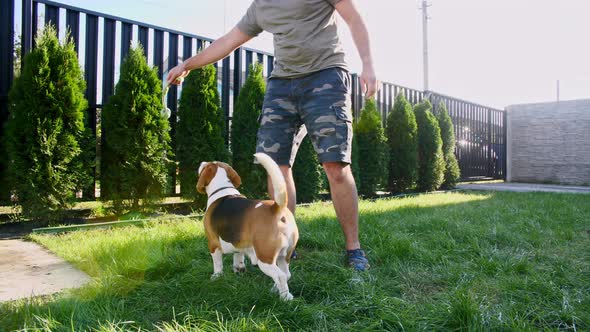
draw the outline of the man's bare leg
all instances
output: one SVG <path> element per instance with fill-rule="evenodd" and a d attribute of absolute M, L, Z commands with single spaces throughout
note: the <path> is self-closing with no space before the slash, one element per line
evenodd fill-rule
<path fill-rule="evenodd" d="M 360 249 L 358 217 L 358 196 L 355 182 L 350 165 L 338 162 L 325 162 L 323 167 L 327 175 L 330 186 L 331 195 L 337 217 L 341 225 L 346 241 L 345 245 L 347 250 Z"/>

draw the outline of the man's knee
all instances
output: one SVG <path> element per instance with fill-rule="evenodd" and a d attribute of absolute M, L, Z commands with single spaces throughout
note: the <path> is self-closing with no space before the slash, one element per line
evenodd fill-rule
<path fill-rule="evenodd" d="M 326 162 L 322 164 L 330 183 L 343 183 L 349 181 L 353 178 L 351 169 L 349 164 L 344 163 L 340 162 Z"/>

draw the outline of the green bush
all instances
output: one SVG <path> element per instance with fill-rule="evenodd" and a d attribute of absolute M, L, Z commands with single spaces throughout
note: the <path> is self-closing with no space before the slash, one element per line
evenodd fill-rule
<path fill-rule="evenodd" d="M 92 146 L 89 131 L 84 127 L 85 114 L 88 104 L 84 97 L 85 84 L 74 47 L 70 39 L 64 45 L 60 45 L 54 28 L 49 26 L 37 36 L 37 46 L 26 56 L 21 75 L 16 78 L 10 93 L 10 114 L 6 126 L 5 146 L 9 161 L 8 169 L 11 186 L 16 194 L 24 216 L 28 218 L 37 219 L 54 220 L 75 201 L 75 191 L 87 186 L 91 181 L 90 149 Z"/>
<path fill-rule="evenodd" d="M 319 199 L 319 194 L 323 186 L 322 177 L 323 169 L 318 159 L 309 135 L 307 135 L 303 140 L 299 148 L 296 159 L 293 166 L 293 174 L 297 195 L 297 203 L 303 203 L 312 202 Z"/>
<path fill-rule="evenodd" d="M 265 170 L 261 166 L 253 164 L 254 160 L 253 154 L 256 152 L 256 147 L 257 133 L 259 126 L 258 120 L 262 110 L 266 86 L 263 76 L 261 64 L 256 63 L 250 67 L 250 71 L 245 83 L 241 89 L 233 112 L 231 134 L 232 166 L 242 179 L 242 186 L 240 190 L 248 197 L 263 197 L 267 192 L 267 175 Z"/>
<path fill-rule="evenodd" d="M 197 173 L 200 163 L 204 161 L 228 161 L 229 155 L 224 139 L 226 131 L 223 111 L 220 106 L 220 100 L 217 88 L 216 70 L 213 64 L 200 69 L 192 71 L 184 81 L 178 112 L 179 121 L 177 125 L 176 138 L 176 153 L 179 163 L 179 176 L 181 195 L 186 198 L 193 199 L 198 207 L 204 207 L 207 199 L 205 195 L 200 194 L 196 191 Z"/>
<path fill-rule="evenodd" d="M 431 112 L 432 106 L 430 102 L 426 100 L 414 107 L 418 129 L 418 175 L 417 186 L 419 191 L 433 191 L 439 189 L 444 180 L 444 174 L 445 166 L 442 148 L 442 142 L 439 125 L 437 119 Z"/>
<path fill-rule="evenodd" d="M 162 112 L 162 84 L 157 75 L 157 70 L 148 66 L 141 46 L 129 50 L 129 54 L 122 63 L 120 78 L 115 88 L 115 92 L 104 107 L 101 117 L 103 141 L 101 163 L 101 200 L 113 200 L 115 209 L 119 213 L 128 208 L 138 209 L 141 199 L 147 205 L 162 198 L 167 193 L 168 175 L 172 154 L 170 147 L 169 124 Z"/>
<path fill-rule="evenodd" d="M 359 176 L 358 181 L 358 188 L 359 194 L 366 196 L 374 196 L 387 177 L 386 140 L 380 117 L 374 99 L 367 99 L 365 107 L 361 112 L 360 118 L 354 127 L 355 135 L 357 140 Z"/>
<path fill-rule="evenodd" d="M 437 114 L 437 118 L 439 123 L 443 145 L 443 152 L 445 163 L 444 181 L 441 187 L 445 189 L 450 189 L 455 187 L 460 177 L 460 169 L 455 154 L 455 148 L 456 140 L 452 121 L 449 115 L 445 104 L 441 101 Z"/>
<path fill-rule="evenodd" d="M 415 115 L 410 104 L 401 92 L 396 98 L 394 106 L 387 119 L 387 136 L 389 152 L 389 167 L 388 190 L 394 193 L 398 193 L 406 191 L 414 186 L 417 178 L 418 160 L 418 129 Z"/>

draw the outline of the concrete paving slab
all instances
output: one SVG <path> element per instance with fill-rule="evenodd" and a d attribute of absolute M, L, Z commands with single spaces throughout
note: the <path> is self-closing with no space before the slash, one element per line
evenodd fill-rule
<path fill-rule="evenodd" d="M 580 186 L 569 186 L 561 185 L 539 184 L 517 183 L 509 182 L 501 182 L 497 183 L 485 183 L 477 184 L 479 183 L 461 184 L 457 185 L 457 189 L 472 190 L 499 191 L 524 192 L 544 192 L 567 193 L 590 194 L 590 187 Z"/>
<path fill-rule="evenodd" d="M 73 266 L 41 246 L 32 242 L 20 240 L 0 240 L 0 302 L 56 293 L 64 289 L 80 287 L 90 280 L 89 276 L 73 267 Z"/>

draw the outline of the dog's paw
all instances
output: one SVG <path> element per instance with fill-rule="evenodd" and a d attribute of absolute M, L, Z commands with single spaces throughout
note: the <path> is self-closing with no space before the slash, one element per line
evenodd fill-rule
<path fill-rule="evenodd" d="M 246 267 L 244 266 L 233 266 L 233 271 L 236 273 L 242 273 L 246 272 Z"/>
<path fill-rule="evenodd" d="M 222 273 L 214 273 L 212 274 L 210 279 L 212 280 L 216 280 L 217 279 L 221 276 L 222 276 Z"/>
<path fill-rule="evenodd" d="M 288 292 L 285 293 L 287 294 L 281 294 L 281 299 L 284 301 L 290 301 L 294 299 L 292 298 L 294 298 L 292 294 Z"/>

